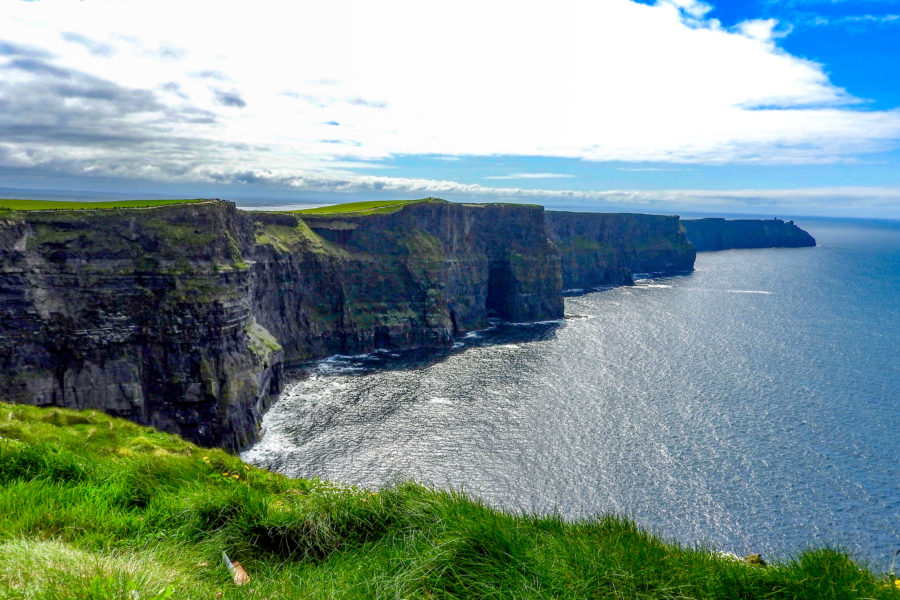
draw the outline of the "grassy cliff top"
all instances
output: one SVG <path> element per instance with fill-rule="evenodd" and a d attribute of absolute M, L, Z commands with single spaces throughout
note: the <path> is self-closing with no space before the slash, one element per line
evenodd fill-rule
<path fill-rule="evenodd" d="M 455 493 L 435 492 L 410 483 L 376 493 L 312 480 L 291 479 L 251 467 L 220 450 L 199 448 L 178 438 L 91 411 L 0 404 L 0 598 L 122 598 L 514 598 L 900 598 L 900 591 L 889 576 L 877 577 L 837 551 L 808 550 L 792 562 L 762 567 L 700 549 L 688 549 L 656 539 L 627 520 L 608 516 L 573 524 L 554 517 L 515 516 L 492 510 Z M 223 550 L 245 567 L 251 578 L 247 585 L 236 587 L 221 560 Z"/>
<path fill-rule="evenodd" d="M 36 200 L 0 199 L 0 209 L 19 210 L 77 210 L 100 209 L 133 208 L 144 208 L 164 206 L 175 204 L 180 204 L 206 202 L 206 199 L 180 199 L 158 200 L 136 200 L 87 202 Z"/>
<path fill-rule="evenodd" d="M 407 200 L 371 201 L 354 202 L 294 211 L 289 212 L 306 215 L 350 216 L 361 215 L 391 213 L 400 210 L 406 206 L 413 204 L 432 202 L 445 202 L 444 200 L 433 198 L 423 198 L 425 199 Z"/>
<path fill-rule="evenodd" d="M 390 213 L 398 211 L 409 205 L 427 203 L 447 203 L 448 201 L 438 198 L 428 197 L 423 199 L 407 200 L 375 201 L 368 201 L 347 203 L 315 208 L 298 210 L 290 212 L 302 215 L 345 216 L 352 216 Z M 525 207 L 535 209 L 543 209 L 543 205 L 516 203 L 459 203 L 463 206 L 474 207 Z"/>

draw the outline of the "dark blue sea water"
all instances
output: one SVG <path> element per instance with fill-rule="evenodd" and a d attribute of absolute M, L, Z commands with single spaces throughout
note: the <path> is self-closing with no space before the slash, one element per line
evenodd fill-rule
<path fill-rule="evenodd" d="M 740 553 L 760 552 L 767 557 L 788 557 L 810 544 L 837 546 L 883 570 L 900 539 L 900 222 L 800 221 L 820 242 L 817 248 L 725 251 L 699 254 L 694 273 L 566 299 L 567 320 L 524 326 L 501 325 L 468 338 L 454 350 L 424 357 L 382 354 L 361 358 L 334 358 L 315 365 L 311 378 L 294 381 L 265 419 L 266 435 L 244 456 L 253 463 L 296 476 L 314 476 L 373 488 L 410 478 L 436 486 L 462 489 L 497 507 L 526 512 L 556 512 L 573 519 L 609 512 L 624 514 L 669 539 Z"/>

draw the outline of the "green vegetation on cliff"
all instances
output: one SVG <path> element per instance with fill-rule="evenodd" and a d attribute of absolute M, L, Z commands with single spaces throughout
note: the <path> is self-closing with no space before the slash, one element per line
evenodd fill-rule
<path fill-rule="evenodd" d="M 146 208 L 164 206 L 175 204 L 197 203 L 210 201 L 205 199 L 184 199 L 150 200 L 107 201 L 91 202 L 35 200 L 0 199 L 0 209 L 19 210 L 83 210 L 125 208 Z"/>
<path fill-rule="evenodd" d="M 515 516 L 492 510 L 455 493 L 434 492 L 410 483 L 376 493 L 309 480 L 295 480 L 253 468 L 221 450 L 202 449 L 178 438 L 97 413 L 0 404 L 0 598 L 348 598 L 371 597 L 422 598 L 900 598 L 900 592 L 887 577 L 879 578 L 836 551 L 809 550 L 791 562 L 762 568 L 700 549 L 686 549 L 651 536 L 626 520 L 609 516 L 572 524 L 553 517 Z M 220 559 L 223 551 L 246 568 L 252 578 L 246 586 L 236 587 Z"/>
<path fill-rule="evenodd" d="M 297 223 L 288 225 L 275 223 L 256 222 L 254 226 L 254 235 L 256 243 L 270 245 L 281 253 L 295 253 L 303 251 L 310 251 L 317 254 L 330 254 L 336 256 L 344 256 L 348 253 L 328 242 L 311 230 L 307 224 L 301 220 L 297 220 Z"/>

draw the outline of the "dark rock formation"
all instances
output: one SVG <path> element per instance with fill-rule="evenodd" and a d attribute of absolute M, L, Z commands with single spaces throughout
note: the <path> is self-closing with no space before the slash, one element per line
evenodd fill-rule
<path fill-rule="evenodd" d="M 721 218 L 706 218 L 682 221 L 688 237 L 698 251 L 713 251 L 717 250 L 778 247 L 804 247 L 816 245 L 815 239 L 791 221 L 787 222 L 778 219 L 760 220 L 728 220 Z"/>
<path fill-rule="evenodd" d="M 545 215 L 549 235 L 560 253 L 563 285 L 565 289 L 588 289 L 609 285 L 632 285 L 634 273 L 674 274 L 692 271 L 695 258 L 695 250 L 687 239 L 678 217 L 627 213 L 586 213 L 547 211 Z"/>

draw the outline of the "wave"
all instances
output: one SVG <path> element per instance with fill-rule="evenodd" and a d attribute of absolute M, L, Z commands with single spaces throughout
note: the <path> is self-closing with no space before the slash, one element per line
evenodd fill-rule
<path fill-rule="evenodd" d="M 730 289 L 725 291 L 729 293 L 755 294 L 768 295 L 772 295 L 774 292 L 763 290 L 738 290 Z"/>
<path fill-rule="evenodd" d="M 565 318 L 561 319 L 556 319 L 536 321 L 516 322 L 509 322 L 505 323 L 505 325 L 517 327 L 525 327 L 545 325 L 558 324 L 564 322 Z"/>

